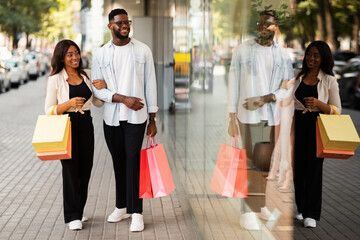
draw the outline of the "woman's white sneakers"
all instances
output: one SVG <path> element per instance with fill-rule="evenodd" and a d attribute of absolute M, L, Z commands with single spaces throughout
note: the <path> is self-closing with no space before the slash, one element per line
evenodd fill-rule
<path fill-rule="evenodd" d="M 80 222 L 80 220 L 74 220 L 70 222 L 69 222 L 68 226 L 70 230 L 81 230 L 82 228 L 82 222 L 85 222 L 89 220 L 87 216 L 83 216 Z"/>
<path fill-rule="evenodd" d="M 309 228 L 315 228 L 316 226 L 316 220 L 311 218 L 305 218 L 304 223 L 304 227 Z"/>
<path fill-rule="evenodd" d="M 81 222 L 86 222 L 90 219 L 86 216 L 84 214 L 81 220 Z"/>
<path fill-rule="evenodd" d="M 68 225 L 70 230 L 81 230 L 82 228 L 82 222 L 79 220 L 74 220 L 70 222 L 69 223 Z"/>
<path fill-rule="evenodd" d="M 132 214 L 132 220 L 130 228 L 130 231 L 135 232 L 143 231 L 144 229 L 143 215 L 141 214 L 136 213 Z"/>

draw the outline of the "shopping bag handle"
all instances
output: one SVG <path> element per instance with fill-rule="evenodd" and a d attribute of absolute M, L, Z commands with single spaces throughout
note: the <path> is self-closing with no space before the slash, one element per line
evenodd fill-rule
<path fill-rule="evenodd" d="M 237 137 L 231 137 L 230 135 L 229 139 L 230 145 L 236 148 L 237 148 L 237 139 L 236 141 Z"/>
<path fill-rule="evenodd" d="M 157 143 L 155 137 L 151 137 L 150 133 L 147 137 L 147 141 L 146 148 L 152 147 L 157 145 Z"/>
<path fill-rule="evenodd" d="M 340 115 L 337 111 L 333 105 L 329 104 L 329 105 L 333 110 L 336 115 Z"/>
<path fill-rule="evenodd" d="M 47 116 L 53 115 L 53 114 L 55 107 L 59 106 L 58 105 L 54 105 L 51 111 Z M 60 114 L 61 117 L 63 114 Z"/>
<path fill-rule="evenodd" d="M 57 105 L 54 105 L 51 111 L 47 116 L 52 115 L 53 115 L 53 113 L 56 106 L 57 108 Z"/>

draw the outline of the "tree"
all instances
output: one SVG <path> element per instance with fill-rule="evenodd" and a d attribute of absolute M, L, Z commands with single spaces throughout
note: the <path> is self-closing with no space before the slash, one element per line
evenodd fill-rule
<path fill-rule="evenodd" d="M 55 8 L 57 4 L 56 0 L 0 0 L 0 30 L 5 32 L 7 35 L 11 36 L 13 41 L 12 46 L 13 48 L 17 48 L 17 45 L 22 33 L 26 33 L 28 39 L 29 34 L 39 32 L 42 27 L 42 22 L 49 12 L 51 8 Z"/>
<path fill-rule="evenodd" d="M 359 22 L 360 14 L 360 0 L 333 0 L 332 2 L 334 11 L 335 25 L 335 29 L 338 29 L 339 36 L 346 37 L 351 37 L 351 48 L 353 52 L 359 53 L 359 36 L 360 20 Z"/>
<path fill-rule="evenodd" d="M 42 30 L 35 34 L 46 39 L 50 42 L 53 42 L 54 40 L 67 38 L 70 39 L 74 39 L 75 35 L 73 31 L 73 25 L 76 21 L 74 14 L 75 12 L 80 10 L 80 1 L 64 0 L 57 0 L 57 8 L 50 9 L 49 13 L 44 19 L 42 25 Z"/>
<path fill-rule="evenodd" d="M 326 24 L 324 25 L 326 26 L 327 40 L 332 50 L 337 50 L 339 46 L 337 39 L 337 35 L 335 31 L 333 18 L 333 14 L 332 7 L 329 1 L 330 0 L 320 0 L 323 4 L 323 8 L 325 19 Z"/>
<path fill-rule="evenodd" d="M 305 45 L 310 41 L 315 40 L 317 31 L 317 24 L 318 26 L 317 18 L 319 10 L 318 3 L 314 0 L 298 0 L 296 6 L 294 6 L 295 12 L 295 22 L 293 30 L 293 37 L 299 39 L 301 44 L 302 48 L 305 49 Z"/>

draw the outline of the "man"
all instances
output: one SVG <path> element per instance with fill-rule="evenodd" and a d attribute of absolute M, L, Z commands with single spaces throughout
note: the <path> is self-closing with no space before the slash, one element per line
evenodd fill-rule
<path fill-rule="evenodd" d="M 260 17 L 257 23 L 258 29 L 258 38 L 247 40 L 237 47 L 234 51 L 230 68 L 229 83 L 229 93 L 228 110 L 230 117 L 228 132 L 230 136 L 234 137 L 239 135 L 239 127 L 241 137 L 247 151 L 247 159 L 253 160 L 253 143 L 267 141 L 274 142 L 273 125 L 277 124 L 274 118 L 274 111 L 276 99 L 282 95 L 285 90 L 279 88 L 283 81 L 293 78 L 293 70 L 291 60 L 287 52 L 274 41 L 275 32 L 278 31 L 277 15 L 275 11 L 271 10 L 266 10 L 260 13 Z M 262 196 L 265 191 L 265 186 L 262 185 L 262 178 L 261 173 L 254 171 L 248 171 L 249 183 L 249 198 L 245 200 L 252 211 L 259 211 L 261 206 L 265 206 L 265 198 Z M 243 221 L 242 227 L 255 230 L 259 228 L 256 224 L 256 221 L 246 221 L 255 223 L 248 225 Z M 265 208 L 261 208 L 262 215 L 268 216 L 271 213 Z M 250 195 L 256 191 L 255 197 Z"/>
<path fill-rule="evenodd" d="M 123 9 L 114 9 L 109 14 L 109 20 L 108 27 L 111 31 L 112 39 L 97 51 L 94 57 L 91 76 L 93 81 L 95 96 L 104 101 L 104 132 L 106 142 L 112 157 L 116 184 L 116 207 L 114 211 L 108 218 L 108 222 L 118 222 L 132 214 L 132 219 L 130 231 L 142 231 L 144 227 L 142 212 L 142 201 L 139 197 L 139 185 L 140 153 L 147 120 L 147 114 L 149 114 L 149 122 L 147 126 L 147 135 L 155 136 L 157 132 L 155 115 L 158 109 L 155 72 L 153 60 L 150 48 L 133 38 L 129 38 L 130 26 L 132 21 L 128 19 L 128 13 Z M 97 90 L 97 79 L 104 79 L 107 85 L 107 89 Z"/>

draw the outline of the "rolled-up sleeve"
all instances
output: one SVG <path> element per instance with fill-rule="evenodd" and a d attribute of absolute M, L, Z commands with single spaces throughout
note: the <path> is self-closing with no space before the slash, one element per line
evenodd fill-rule
<path fill-rule="evenodd" d="M 330 104 L 334 106 L 338 114 L 341 114 L 342 109 L 341 106 L 341 102 L 339 92 L 339 88 L 338 83 L 335 77 L 332 78 L 330 82 L 329 93 L 329 99 L 328 104 Z M 330 108 L 330 114 L 336 114 L 332 108 Z"/>
<path fill-rule="evenodd" d="M 148 113 L 154 113 L 158 111 L 157 100 L 157 88 L 155 70 L 153 59 L 152 55 L 150 50 L 148 50 L 146 56 L 144 79 L 145 89 L 145 98 L 147 106 L 147 109 Z"/>
<path fill-rule="evenodd" d="M 228 112 L 231 113 L 236 113 L 237 111 L 237 106 L 239 101 L 240 89 L 240 68 L 239 57 L 237 51 L 235 51 L 232 57 L 231 64 L 229 72 L 229 80 L 228 85 L 229 83 L 228 90 Z"/>
<path fill-rule="evenodd" d="M 108 80 L 104 78 L 99 62 L 98 57 L 98 52 L 95 56 L 92 66 L 91 75 L 91 80 L 93 81 L 99 79 L 105 80 L 108 86 L 109 86 Z M 109 90 L 108 88 L 99 90 L 95 88 L 93 84 L 92 85 L 92 89 L 95 97 L 102 100 L 106 102 L 112 102 L 112 98 L 113 96 L 116 92 Z"/>
<path fill-rule="evenodd" d="M 290 80 L 294 78 L 294 70 L 293 68 L 291 59 L 289 55 L 286 51 L 285 49 L 281 49 L 282 64 L 283 64 L 281 73 L 280 71 L 279 73 L 283 75 L 278 76 L 278 79 L 279 83 L 271 93 L 272 93 L 275 95 L 276 99 L 281 98 L 282 98 L 287 91 L 285 90 L 280 88 L 282 81 L 286 80 Z"/>
<path fill-rule="evenodd" d="M 48 78 L 46 95 L 45 104 L 45 112 L 46 114 L 50 114 L 55 105 L 59 104 L 58 103 L 57 96 L 57 88 L 55 79 L 52 77 L 50 77 Z M 55 108 L 53 112 L 54 115 L 58 114 L 57 113 Z"/>

